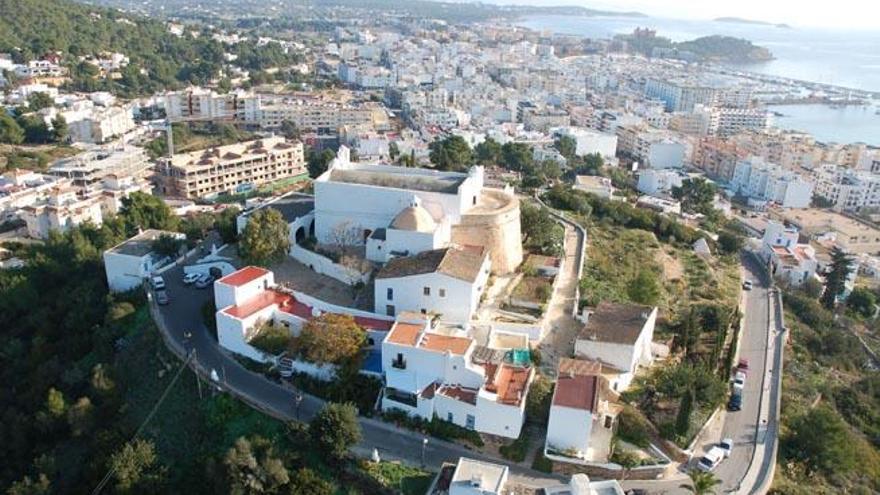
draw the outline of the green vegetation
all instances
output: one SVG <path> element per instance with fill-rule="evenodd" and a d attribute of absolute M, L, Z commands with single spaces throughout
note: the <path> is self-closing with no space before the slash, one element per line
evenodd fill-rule
<path fill-rule="evenodd" d="M 643 33 L 638 31 L 628 35 L 616 35 L 615 39 L 626 42 L 632 51 L 649 57 L 656 56 L 655 50 L 667 50 L 671 54 L 682 56 L 687 53 L 703 61 L 738 63 L 751 63 L 772 60 L 773 56 L 768 49 L 758 46 L 747 40 L 728 36 L 714 35 L 702 37 L 693 40 L 681 42 L 674 42 L 668 38 Z"/>
<path fill-rule="evenodd" d="M 529 431 L 525 428 L 523 428 L 518 438 L 512 442 L 499 447 L 499 453 L 506 459 L 516 463 L 523 462 L 527 457 L 530 441 L 530 436 Z"/>
<path fill-rule="evenodd" d="M 268 266 L 279 261 L 285 257 L 290 246 L 289 231 L 289 225 L 278 210 L 271 208 L 262 208 L 251 214 L 239 240 L 239 253 L 245 263 L 260 266 Z"/>
<path fill-rule="evenodd" d="M 710 495 L 716 493 L 715 488 L 716 486 L 721 484 L 721 480 L 716 477 L 713 473 L 699 470 L 697 469 L 693 469 L 688 472 L 690 483 L 680 485 L 681 488 L 695 495 Z"/>
<path fill-rule="evenodd" d="M 520 212 L 520 223 L 522 231 L 523 247 L 529 252 L 558 257 L 563 254 L 564 228 L 550 215 L 539 207 L 523 201 Z"/>
<path fill-rule="evenodd" d="M 773 487 L 773 493 L 784 494 L 874 493 L 880 489 L 880 408 L 880 383 L 874 371 L 865 366 L 870 359 L 855 334 L 867 336 L 873 333 L 861 321 L 841 315 L 835 318 L 817 299 L 819 291 L 810 290 L 789 290 L 784 293 L 784 305 L 791 344 L 786 353 L 783 388 L 779 460 Z"/>
<path fill-rule="evenodd" d="M 249 340 L 249 344 L 258 349 L 271 355 L 276 356 L 287 350 L 291 340 L 290 330 L 286 326 L 270 322 L 263 322 L 257 329 L 253 337 Z"/>
<path fill-rule="evenodd" d="M 252 133 L 238 129 L 234 125 L 226 123 L 200 122 L 191 122 L 189 123 L 172 123 L 172 130 L 173 145 L 175 153 L 183 153 L 247 141 L 256 138 Z M 167 138 L 164 134 L 146 143 L 145 148 L 150 156 L 154 159 L 168 155 L 168 147 Z"/>
<path fill-rule="evenodd" d="M 455 424 L 441 419 L 435 416 L 429 421 L 419 418 L 410 416 L 405 412 L 393 409 L 391 410 L 382 412 L 382 417 L 387 421 L 392 422 L 399 426 L 405 427 L 440 439 L 449 441 L 460 440 L 466 441 L 475 447 L 479 448 L 484 446 L 484 442 L 477 431 L 466 429 Z"/>
<path fill-rule="evenodd" d="M 441 139 L 437 139 L 430 144 L 430 158 L 431 162 L 436 169 L 441 170 L 463 171 L 468 169 L 473 163 L 473 152 L 465 140 L 461 136 L 453 135 Z"/>
<path fill-rule="evenodd" d="M 315 446 L 331 458 L 339 459 L 346 456 L 349 448 L 361 440 L 361 431 L 357 416 L 357 410 L 353 404 L 328 403 L 309 424 L 309 435 Z"/>
<path fill-rule="evenodd" d="M 841 249 L 835 246 L 831 252 L 831 268 L 825 276 L 825 290 L 819 300 L 826 309 L 833 310 L 836 304 L 838 299 L 843 293 L 845 289 L 846 280 L 851 270 L 854 263 L 854 259 Z"/>
<path fill-rule="evenodd" d="M 367 474 L 376 480 L 384 487 L 393 490 L 398 490 L 404 495 L 424 495 L 427 491 L 433 479 L 434 474 L 396 462 L 384 462 L 376 463 L 363 461 L 359 464 L 361 469 Z"/>
<path fill-rule="evenodd" d="M 205 85 L 215 78 L 226 63 L 224 56 L 227 48 L 212 38 L 207 30 L 195 38 L 188 36 L 178 37 L 170 33 L 162 21 L 142 18 L 114 10 L 80 4 L 64 0 L 0 0 L 0 50 L 12 53 L 16 60 L 25 61 L 55 51 L 63 52 L 63 62 L 70 70 L 71 88 L 84 91 L 108 90 L 128 96 L 149 94 L 190 84 Z M 245 41 L 228 49 L 237 56 L 236 65 L 254 72 L 276 66 L 285 66 L 299 62 L 301 54 L 284 54 L 282 47 L 274 43 L 256 49 L 256 41 Z M 99 79 L 94 67 L 77 57 L 95 55 L 105 51 L 122 53 L 130 58 L 130 64 L 122 69 L 118 79 Z"/>
<path fill-rule="evenodd" d="M 339 365 L 355 369 L 359 367 L 363 349 L 367 341 L 366 331 L 349 315 L 325 313 L 308 321 L 304 326 L 299 336 L 293 339 L 291 346 L 292 353 L 301 357 L 307 361 L 320 364 L 327 363 Z"/>
<path fill-rule="evenodd" d="M 38 171 L 45 171 L 51 163 L 56 160 L 74 155 L 80 151 L 67 145 L 59 145 L 16 146 L 8 146 L 0 145 L 0 172 L 11 169 L 24 169 Z"/>

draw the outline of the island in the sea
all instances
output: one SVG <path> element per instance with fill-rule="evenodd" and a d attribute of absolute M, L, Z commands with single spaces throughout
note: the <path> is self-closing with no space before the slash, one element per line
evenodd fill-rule
<path fill-rule="evenodd" d="M 718 35 L 707 36 L 688 41 L 675 42 L 668 38 L 661 36 L 657 36 L 656 31 L 649 29 L 637 28 L 632 34 L 616 35 L 614 39 L 626 43 L 634 51 L 649 57 L 681 59 L 691 61 L 744 64 L 769 61 L 774 58 L 769 49 L 754 44 L 748 40 L 734 37 Z"/>
<path fill-rule="evenodd" d="M 765 21 L 755 20 L 736 17 L 719 17 L 712 20 L 716 22 L 742 24 L 757 25 L 768 26 L 786 29 L 790 29 L 792 27 L 790 25 L 783 23 L 773 23 Z"/>

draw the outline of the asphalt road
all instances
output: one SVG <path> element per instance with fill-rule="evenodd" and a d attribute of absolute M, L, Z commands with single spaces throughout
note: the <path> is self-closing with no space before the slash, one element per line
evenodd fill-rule
<path fill-rule="evenodd" d="M 734 448 L 730 457 L 721 463 L 714 473 L 723 483 L 715 488 L 717 493 L 724 493 L 736 491 L 750 465 L 755 446 L 762 382 L 762 374 L 767 354 L 768 326 L 768 280 L 764 279 L 762 268 L 750 257 L 744 256 L 745 277 L 754 283 L 753 289 L 745 292 L 744 328 L 739 346 L 739 358 L 749 360 L 749 371 L 743 394 L 743 408 L 738 412 L 724 411 L 723 425 L 720 438 L 733 438 Z M 641 488 L 649 490 L 649 493 L 662 493 L 667 494 L 690 493 L 678 486 L 687 480 L 649 482 L 635 481 L 624 483 L 624 488 Z M 709 443 L 696 451 L 693 462 L 713 445 Z M 777 400 L 778 390 L 770 395 L 770 401 Z M 772 370 L 775 375 L 780 370 Z"/>

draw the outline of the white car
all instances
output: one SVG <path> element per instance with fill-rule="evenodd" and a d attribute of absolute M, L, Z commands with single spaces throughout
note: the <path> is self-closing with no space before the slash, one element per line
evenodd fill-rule
<path fill-rule="evenodd" d="M 697 463 L 697 468 L 706 472 L 712 472 L 725 458 L 724 452 L 721 448 L 716 446 L 711 448 Z"/>
<path fill-rule="evenodd" d="M 151 279 L 151 284 L 154 290 L 162 290 L 166 288 L 164 279 L 160 276 L 156 276 Z"/>
<path fill-rule="evenodd" d="M 183 283 L 188 285 L 193 283 L 195 282 L 200 278 L 201 274 L 193 272 L 187 274 L 182 278 Z"/>
<path fill-rule="evenodd" d="M 751 280 L 745 280 L 742 285 L 743 289 L 746 290 L 750 290 L 753 288 L 753 284 Z"/>
<path fill-rule="evenodd" d="M 733 388 L 740 391 L 744 389 L 746 374 L 740 371 L 738 371 L 735 376 L 733 382 Z"/>
<path fill-rule="evenodd" d="M 733 446 L 733 438 L 726 438 L 722 439 L 718 446 L 723 452 L 724 458 L 729 458 L 732 452 Z"/>

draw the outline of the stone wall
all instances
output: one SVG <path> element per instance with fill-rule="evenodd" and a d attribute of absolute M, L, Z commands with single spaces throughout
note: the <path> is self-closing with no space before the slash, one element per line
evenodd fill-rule
<path fill-rule="evenodd" d="M 520 210 L 518 198 L 501 190 L 485 189 L 479 205 L 462 215 L 460 223 L 452 227 L 452 242 L 462 245 L 479 245 L 488 248 L 492 264 L 492 273 L 497 274 L 508 274 L 514 272 L 523 259 L 520 226 Z"/>

